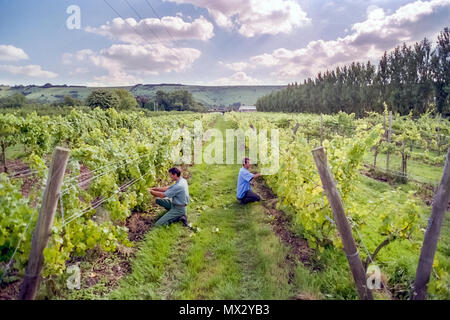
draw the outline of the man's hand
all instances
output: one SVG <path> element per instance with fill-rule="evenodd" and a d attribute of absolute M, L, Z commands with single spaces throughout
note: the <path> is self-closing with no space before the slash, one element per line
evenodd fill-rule
<path fill-rule="evenodd" d="M 155 189 L 161 190 L 159 189 L 164 189 L 162 188 L 152 188 L 151 187 L 150 192 L 154 197 L 161 198 L 165 198 L 165 196 L 164 192 L 158 191 Z"/>
<path fill-rule="evenodd" d="M 259 173 L 254 173 L 254 174 L 251 180 L 250 181 L 250 185 L 253 186 L 254 186 L 254 180 L 260 176 L 262 175 Z"/>
<path fill-rule="evenodd" d="M 152 188 L 149 189 L 155 191 L 159 192 L 163 192 L 167 191 L 169 187 L 154 187 Z"/>

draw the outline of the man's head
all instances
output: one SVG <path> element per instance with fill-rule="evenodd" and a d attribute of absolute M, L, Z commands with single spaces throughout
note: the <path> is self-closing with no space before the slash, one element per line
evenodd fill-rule
<path fill-rule="evenodd" d="M 248 158 L 244 158 L 243 161 L 243 166 L 245 169 L 249 169 L 250 165 L 250 159 Z"/>
<path fill-rule="evenodd" d="M 169 170 L 170 176 L 173 181 L 177 181 L 180 177 L 181 176 L 181 172 L 178 168 L 174 167 L 170 169 Z"/>

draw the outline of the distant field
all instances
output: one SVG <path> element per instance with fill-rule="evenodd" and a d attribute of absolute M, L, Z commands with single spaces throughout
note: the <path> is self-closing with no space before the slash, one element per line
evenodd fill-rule
<path fill-rule="evenodd" d="M 136 96 L 140 95 L 153 97 L 158 90 L 168 91 L 181 90 L 186 90 L 192 93 L 195 99 L 207 106 L 222 105 L 226 106 L 239 102 L 243 105 L 254 105 L 259 97 L 283 88 L 283 86 L 203 86 L 177 85 L 137 85 L 133 86 L 122 87 L 132 92 Z M 61 100 L 64 96 L 68 95 L 78 99 L 85 99 L 91 91 L 98 88 L 71 86 L 66 87 L 60 86 L 54 86 L 46 88 L 37 86 L 30 86 L 16 87 L 0 86 L 0 98 L 6 97 L 16 93 L 21 93 L 27 96 L 28 99 L 35 99 L 40 101 L 49 103 Z M 110 89 L 114 89 L 118 87 L 110 87 Z"/>

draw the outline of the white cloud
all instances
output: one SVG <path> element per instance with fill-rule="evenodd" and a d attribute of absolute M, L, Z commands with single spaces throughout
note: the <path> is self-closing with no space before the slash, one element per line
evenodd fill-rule
<path fill-rule="evenodd" d="M 11 74 L 16 75 L 21 75 L 30 77 L 49 78 L 54 78 L 58 76 L 59 75 L 53 72 L 47 71 L 41 69 L 41 66 L 37 65 L 16 66 L 10 65 L 0 65 L 0 70 L 3 70 Z"/>
<path fill-rule="evenodd" d="M 85 74 L 89 73 L 89 68 L 82 67 L 78 67 L 73 71 L 69 72 L 70 75 L 74 75 Z"/>
<path fill-rule="evenodd" d="M 275 57 L 269 54 L 264 54 L 256 56 L 255 56 L 249 59 L 252 64 L 255 64 L 265 66 L 273 66 L 277 65 L 278 61 Z"/>
<path fill-rule="evenodd" d="M 253 78 L 249 76 L 244 72 L 240 71 L 240 72 L 235 73 L 229 77 L 225 77 L 217 79 L 211 82 L 207 83 L 207 85 L 225 86 L 226 85 L 256 85 L 261 83 L 261 81 L 257 79 Z"/>
<path fill-rule="evenodd" d="M 119 40 L 123 42 L 135 44 L 142 44 L 152 42 L 180 40 L 201 40 L 206 41 L 210 39 L 214 36 L 213 25 L 206 19 L 202 16 L 192 22 L 184 22 L 180 16 L 173 17 L 167 16 L 160 19 L 149 18 L 138 21 L 132 18 L 128 18 L 124 20 L 120 18 L 116 18 L 97 28 L 93 27 L 86 27 L 85 31 L 109 37 L 114 40 Z"/>
<path fill-rule="evenodd" d="M 231 63 L 225 64 L 225 67 L 234 71 L 241 71 L 247 68 L 248 67 L 248 63 L 244 62 L 239 62 L 235 63 Z M 220 63 L 218 64 L 222 64 L 224 63 Z"/>
<path fill-rule="evenodd" d="M 177 3 L 188 3 L 198 7 L 206 8 L 217 24 L 221 27 L 229 29 L 237 29 L 240 34 L 246 37 L 253 37 L 260 34 L 268 34 L 273 35 L 281 33 L 289 33 L 295 28 L 310 23 L 310 20 L 297 2 L 293 0 L 216 0 L 212 1 L 208 0 L 165 0 Z"/>
<path fill-rule="evenodd" d="M 28 55 L 21 49 L 13 46 L 11 45 L 0 45 L 0 61 L 14 61 L 25 60 L 29 59 Z"/>
<path fill-rule="evenodd" d="M 102 86 L 107 85 L 124 85 L 142 82 L 142 75 L 158 75 L 165 72 L 181 72 L 190 68 L 195 60 L 199 58 L 201 53 L 198 49 L 175 47 L 170 43 L 174 40 L 200 40 L 207 41 L 214 36 L 213 25 L 202 16 L 191 22 L 184 22 L 181 14 L 174 17 L 164 17 L 160 19 L 143 19 L 139 21 L 129 18 L 125 20 L 117 18 L 97 28 L 87 27 L 86 31 L 108 37 L 126 44 L 115 44 L 98 52 L 87 49 L 72 53 L 65 53 L 62 57 L 63 64 L 81 65 L 85 68 L 87 64 L 107 71 L 107 75 L 95 76 L 88 85 Z M 75 73 L 82 73 L 78 72 L 75 68 Z"/>
<path fill-rule="evenodd" d="M 110 48 L 101 50 L 99 56 L 91 56 L 91 60 L 97 65 L 106 67 L 119 65 L 121 69 L 153 74 L 158 74 L 162 72 L 179 72 L 186 69 L 191 66 L 194 61 L 200 57 L 201 53 L 199 50 L 191 48 L 178 48 L 168 47 L 162 44 L 142 45 L 124 44 L 112 45 Z"/>
<path fill-rule="evenodd" d="M 363 46 L 369 43 L 373 43 L 381 50 L 389 49 L 401 42 L 408 42 L 420 40 L 425 35 L 443 28 L 448 21 L 450 13 L 450 0 L 433 0 L 428 2 L 416 1 L 405 5 L 396 10 L 393 14 L 387 15 L 382 8 L 369 7 L 368 14 L 368 18 L 363 22 L 354 24 L 351 29 L 354 32 L 352 41 L 355 46 Z"/>
<path fill-rule="evenodd" d="M 88 49 L 82 49 L 84 50 L 80 50 L 74 54 L 70 53 L 64 53 L 62 57 L 62 60 L 63 64 L 70 64 L 74 62 L 79 62 L 84 61 L 89 57 L 95 54 L 94 53 L 92 50 Z"/>
<path fill-rule="evenodd" d="M 87 82 L 85 85 L 91 87 L 115 86 L 123 86 L 134 85 L 138 83 L 142 83 L 143 81 L 142 79 L 126 73 L 126 72 L 119 70 L 112 70 L 108 75 L 102 76 L 98 76 L 94 77 L 94 81 Z"/>
<path fill-rule="evenodd" d="M 378 61 L 385 50 L 389 50 L 403 42 L 409 43 L 422 40 L 424 36 L 433 35 L 442 29 L 444 24 L 448 22 L 448 18 L 450 14 L 450 0 L 433 0 L 428 2 L 418 1 L 402 6 L 391 15 L 387 15 L 383 9 L 374 6 L 370 6 L 367 11 L 367 19 L 363 22 L 354 24 L 351 29 L 350 34 L 344 37 L 329 41 L 319 40 L 312 41 L 306 46 L 300 49 L 292 50 L 281 48 L 275 50 L 271 53 L 266 53 L 249 58 L 248 66 L 273 69 L 272 75 L 280 79 L 285 79 L 291 81 L 315 75 L 319 72 L 356 61 Z"/>
<path fill-rule="evenodd" d="M 367 8 L 366 12 L 367 12 L 368 19 L 371 20 L 383 19 L 385 15 L 384 10 L 375 5 L 369 5 Z"/>
<path fill-rule="evenodd" d="M 76 66 L 80 64 L 85 68 L 89 66 L 100 68 L 107 71 L 107 75 L 103 76 L 94 77 L 94 82 L 88 83 L 91 85 L 121 85 L 134 84 L 142 81 L 142 76 L 147 75 L 158 75 L 165 72 L 181 72 L 190 68 L 195 60 L 199 58 L 201 54 L 199 50 L 191 48 L 179 48 L 169 47 L 163 44 L 149 44 L 145 45 L 131 44 L 115 44 L 108 48 L 104 49 L 97 53 L 90 50 L 81 50 L 73 54 L 67 53 L 63 55 L 63 60 Z"/>

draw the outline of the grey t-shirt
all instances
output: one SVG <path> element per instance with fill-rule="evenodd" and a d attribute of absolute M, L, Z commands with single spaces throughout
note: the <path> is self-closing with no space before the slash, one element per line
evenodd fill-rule
<path fill-rule="evenodd" d="M 165 196 L 169 198 L 172 198 L 173 203 L 178 205 L 187 204 L 189 203 L 189 195 L 188 184 L 186 180 L 184 178 L 180 177 L 180 179 L 173 185 L 169 187 L 169 189 L 164 192 Z"/>

